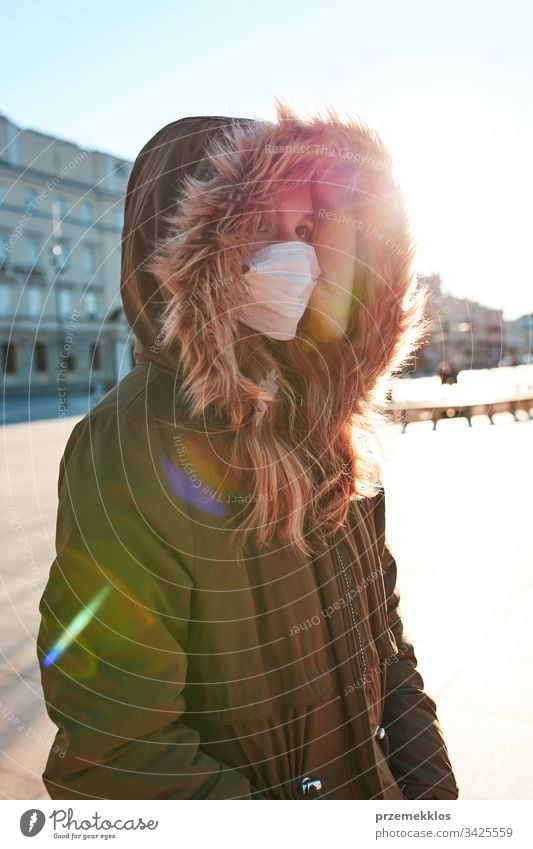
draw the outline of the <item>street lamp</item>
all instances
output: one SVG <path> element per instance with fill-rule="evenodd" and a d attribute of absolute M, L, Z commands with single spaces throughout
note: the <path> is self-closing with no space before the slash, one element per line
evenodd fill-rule
<path fill-rule="evenodd" d="M 52 204 L 52 241 L 51 250 L 52 264 L 55 274 L 53 282 L 55 299 L 57 346 L 58 358 L 60 355 L 62 338 L 61 325 L 61 321 L 62 317 L 60 308 L 59 297 L 60 291 L 57 284 L 61 274 L 66 270 L 65 251 L 64 246 L 61 242 L 62 234 L 62 227 L 60 209 L 57 199 L 53 199 Z"/>

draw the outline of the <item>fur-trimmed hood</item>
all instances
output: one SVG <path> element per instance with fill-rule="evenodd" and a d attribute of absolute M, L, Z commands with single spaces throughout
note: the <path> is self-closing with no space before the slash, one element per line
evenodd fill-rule
<path fill-rule="evenodd" d="M 416 300 L 412 266 L 414 246 L 401 194 L 394 178 L 390 157 L 380 137 L 360 120 L 341 123 L 335 116 L 302 121 L 281 108 L 282 119 L 274 123 L 218 116 L 183 118 L 164 127 L 143 148 L 135 161 L 128 185 L 122 248 L 121 293 L 125 312 L 136 336 L 135 361 L 154 364 L 175 376 L 181 361 L 182 379 L 195 412 L 200 414 L 211 405 L 223 414 L 222 398 L 258 403 L 257 380 L 244 374 L 235 343 L 250 330 L 239 323 L 235 308 L 246 295 L 242 269 L 257 247 L 258 230 L 263 236 L 275 225 L 276 201 L 295 184 L 310 179 L 325 162 L 336 160 L 354 164 L 358 197 L 353 209 L 354 226 L 358 226 L 358 266 L 354 287 L 354 318 L 347 332 L 360 367 L 360 387 L 367 395 L 379 381 L 401 366 L 422 333 L 420 293 L 417 306 L 406 302 Z"/>

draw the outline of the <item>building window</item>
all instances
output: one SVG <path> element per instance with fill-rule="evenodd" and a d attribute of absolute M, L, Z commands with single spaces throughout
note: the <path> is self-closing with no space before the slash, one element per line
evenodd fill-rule
<path fill-rule="evenodd" d="M 53 201 L 56 216 L 60 221 L 65 218 L 66 214 L 66 201 L 65 197 L 61 195 L 57 195 L 54 199 L 54 203 Z"/>
<path fill-rule="evenodd" d="M 28 238 L 26 241 L 26 249 L 27 261 L 32 267 L 39 264 L 40 259 L 41 247 L 39 240 L 34 238 Z"/>
<path fill-rule="evenodd" d="M 84 201 L 81 205 L 80 210 L 81 214 L 81 218 L 84 224 L 91 224 L 93 221 L 93 210 L 92 203 L 88 201 Z"/>
<path fill-rule="evenodd" d="M 68 289 L 59 289 L 57 293 L 57 307 L 59 318 L 68 318 L 72 309 L 72 292 Z"/>
<path fill-rule="evenodd" d="M 91 369 L 96 370 L 100 370 L 101 366 L 100 346 L 96 342 L 91 344 L 90 349 L 90 360 L 89 364 Z"/>
<path fill-rule="evenodd" d="M 98 296 L 96 292 L 92 291 L 87 291 L 84 296 L 85 306 L 85 313 L 87 318 L 92 319 L 98 319 Z"/>
<path fill-rule="evenodd" d="M 95 249 L 91 246 L 83 246 L 83 269 L 84 273 L 89 274 L 94 274 L 96 270 L 96 258 Z"/>
<path fill-rule="evenodd" d="M 0 286 L 0 316 L 5 318 L 6 317 L 11 316 L 12 306 L 11 294 L 12 290 L 10 284 L 2 283 Z"/>
<path fill-rule="evenodd" d="M 8 343 L 2 343 L 2 369 L 5 374 L 12 374 L 16 372 L 16 354 L 15 345 Z"/>
<path fill-rule="evenodd" d="M 41 342 L 36 342 L 34 350 L 34 364 L 36 372 L 42 373 L 47 371 L 47 349 L 46 344 Z"/>
<path fill-rule="evenodd" d="M 26 190 L 24 197 L 24 206 L 26 211 L 30 211 L 35 207 L 37 194 L 34 190 L 28 189 L 30 190 Z"/>
<path fill-rule="evenodd" d="M 27 307 L 28 315 L 32 318 L 38 318 L 41 314 L 43 301 L 41 288 L 37 286 L 27 286 Z"/>

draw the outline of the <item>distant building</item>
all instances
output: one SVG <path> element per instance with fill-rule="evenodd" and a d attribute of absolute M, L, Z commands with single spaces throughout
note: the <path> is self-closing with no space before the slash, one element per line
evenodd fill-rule
<path fill-rule="evenodd" d="M 427 314 L 431 321 L 430 331 L 426 338 L 426 344 L 416 352 L 416 372 L 436 373 L 439 364 L 445 360 L 455 372 L 465 369 L 491 368 L 497 366 L 502 357 L 503 335 L 503 325 L 502 310 L 489 308 L 467 299 L 458 298 L 442 292 L 440 275 L 434 275 L 421 278 L 429 290 Z"/>
<path fill-rule="evenodd" d="M 85 389 L 92 383 L 108 389 L 133 366 L 133 338 L 122 311 L 119 292 L 120 270 L 120 240 L 123 221 L 123 204 L 131 163 L 106 153 L 83 149 L 72 143 L 31 130 L 21 129 L 0 114 L 0 348 L 6 393 L 58 391 L 68 383 L 68 390 Z"/>
<path fill-rule="evenodd" d="M 504 324 L 504 358 L 506 362 L 516 361 L 518 363 L 533 362 L 533 312 L 522 316 L 513 321 L 506 321 Z"/>

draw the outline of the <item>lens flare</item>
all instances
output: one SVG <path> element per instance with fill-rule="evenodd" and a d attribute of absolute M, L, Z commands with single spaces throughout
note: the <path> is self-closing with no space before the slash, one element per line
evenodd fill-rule
<path fill-rule="evenodd" d="M 217 499 L 218 492 L 203 484 L 197 475 L 188 476 L 185 470 L 172 464 L 167 458 L 161 458 L 160 463 L 169 485 L 174 493 L 192 506 L 217 516 L 225 516 L 228 511 L 225 504 Z"/>
<path fill-rule="evenodd" d="M 45 667 L 52 665 L 75 638 L 87 625 L 110 591 L 110 586 L 106 585 L 97 593 L 84 609 L 79 612 L 73 619 L 49 653 L 47 653 L 43 661 Z"/>

